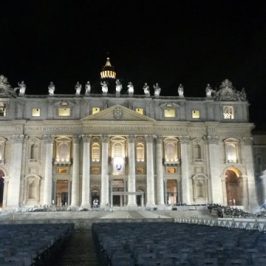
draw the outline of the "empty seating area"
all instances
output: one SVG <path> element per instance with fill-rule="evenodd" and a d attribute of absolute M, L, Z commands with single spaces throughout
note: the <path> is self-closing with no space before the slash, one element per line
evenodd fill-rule
<path fill-rule="evenodd" d="M 71 234 L 75 227 L 71 224 L 0 224 L 0 265 L 3 266 L 7 265 L 12 266 L 44 265 L 48 265 L 54 254 L 59 251 L 59 250 L 65 241 Z"/>
<path fill-rule="evenodd" d="M 175 265 L 240 265 L 266 265 L 266 234 L 255 230 L 231 229 L 213 226 L 189 224 L 165 223 L 149 222 L 151 223 L 95 223 L 92 227 L 92 231 L 96 246 L 100 259 L 102 265 L 122 266 L 137 265 L 141 266 L 156 265 L 170 266 Z"/>

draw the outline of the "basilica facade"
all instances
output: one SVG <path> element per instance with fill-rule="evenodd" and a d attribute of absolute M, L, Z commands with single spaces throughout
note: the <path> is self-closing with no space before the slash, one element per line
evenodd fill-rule
<path fill-rule="evenodd" d="M 93 93 L 88 82 L 83 93 L 81 84 L 77 83 L 73 94 L 57 95 L 54 84 L 50 84 L 46 95 L 27 95 L 25 83 L 21 82 L 17 88 L 12 88 L 6 77 L 0 76 L 0 204 L 3 209 L 51 206 L 60 207 L 64 206 L 75 209 L 90 209 L 94 201 L 99 202 L 99 208 L 116 207 L 151 207 L 164 208 L 169 205 L 184 204 L 188 205 L 214 203 L 236 206 L 249 210 L 258 205 L 255 186 L 251 132 L 253 124 L 249 122 L 248 104 L 245 92 L 236 90 L 229 80 L 224 80 L 217 91 L 212 90 L 209 84 L 206 89 L 206 97 L 198 98 L 185 97 L 183 85 L 179 85 L 174 96 L 161 96 L 159 84 L 154 84 L 152 91 L 146 83 L 142 95 L 135 95 L 133 83 L 121 84 L 118 79 L 113 93 L 105 81 L 101 81 L 101 92 Z"/>

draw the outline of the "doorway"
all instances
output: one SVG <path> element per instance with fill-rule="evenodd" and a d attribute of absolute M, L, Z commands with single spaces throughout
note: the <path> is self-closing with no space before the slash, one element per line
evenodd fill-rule
<path fill-rule="evenodd" d="M 68 180 L 57 180 L 56 185 L 56 206 L 60 207 L 65 206 L 67 206 L 69 204 L 68 201 L 69 197 L 68 193 L 69 189 L 69 184 Z"/>

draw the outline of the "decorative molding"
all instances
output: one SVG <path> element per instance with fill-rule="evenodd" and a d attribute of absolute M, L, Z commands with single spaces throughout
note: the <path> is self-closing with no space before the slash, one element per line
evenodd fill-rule
<path fill-rule="evenodd" d="M 114 108 L 113 111 L 113 115 L 114 119 L 119 120 L 121 120 L 123 117 L 123 109 L 119 106 L 118 106 Z"/>

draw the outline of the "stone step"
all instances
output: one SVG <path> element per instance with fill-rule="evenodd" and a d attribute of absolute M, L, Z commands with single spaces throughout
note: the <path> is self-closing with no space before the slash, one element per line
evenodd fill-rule
<path fill-rule="evenodd" d="M 66 244 L 64 250 L 62 250 L 61 254 L 57 254 L 52 266 L 98 266 L 99 264 L 92 236 L 91 230 L 76 230 L 72 236 Z"/>

